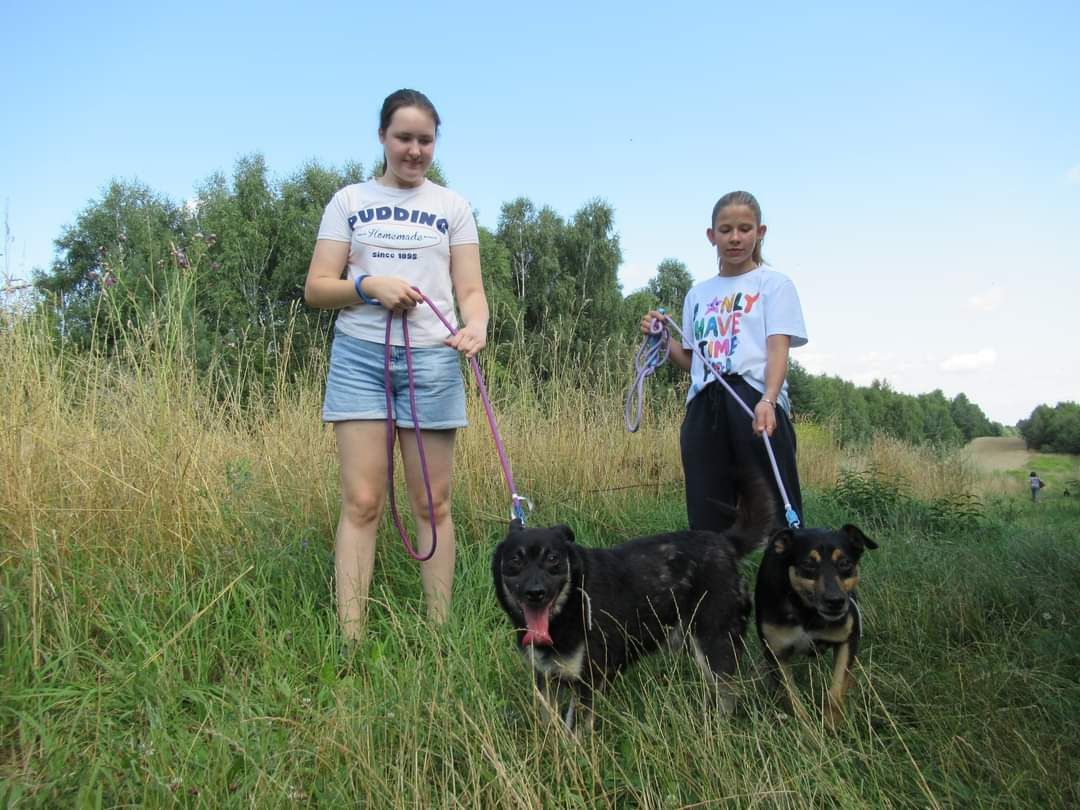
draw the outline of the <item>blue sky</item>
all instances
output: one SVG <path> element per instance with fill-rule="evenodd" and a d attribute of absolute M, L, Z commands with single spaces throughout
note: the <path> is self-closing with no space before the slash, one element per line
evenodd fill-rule
<path fill-rule="evenodd" d="M 704 233 L 715 198 L 737 187 L 755 192 L 765 212 L 767 261 L 793 278 L 802 298 L 811 343 L 793 354 L 806 368 L 865 384 L 882 377 L 902 392 L 965 392 L 994 419 L 1011 425 L 1040 403 L 1080 399 L 1080 82 L 1080 3 L 905 3 L 901 4 L 669 3 L 638 9 L 626 3 L 345 4 L 307 9 L 292 3 L 48 4 L 39 8 L 4 0 L 0 12 L 0 104 L 0 202 L 6 207 L 12 239 L 0 268 L 21 279 L 52 259 L 52 242 L 112 178 L 137 179 L 180 202 L 214 171 L 230 172 L 237 157 L 259 151 L 277 176 L 287 176 L 312 159 L 331 166 L 377 159 L 377 112 L 383 96 L 400 87 L 417 87 L 432 97 L 444 121 L 436 154 L 452 185 L 473 203 L 482 225 L 495 228 L 501 204 L 523 194 L 568 216 L 594 196 L 613 204 L 625 260 L 620 275 L 626 293 L 643 285 L 664 257 L 681 258 L 699 281 L 716 270 Z"/>

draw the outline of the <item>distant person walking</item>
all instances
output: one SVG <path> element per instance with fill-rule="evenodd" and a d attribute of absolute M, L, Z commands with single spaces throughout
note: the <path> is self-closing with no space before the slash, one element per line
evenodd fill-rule
<path fill-rule="evenodd" d="M 1031 471 L 1029 478 L 1032 501 L 1037 503 L 1039 490 L 1044 487 L 1044 482 L 1039 477 L 1035 471 Z"/>

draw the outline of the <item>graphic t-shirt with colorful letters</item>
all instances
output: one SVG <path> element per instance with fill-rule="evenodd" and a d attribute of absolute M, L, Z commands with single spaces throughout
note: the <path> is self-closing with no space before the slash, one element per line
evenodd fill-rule
<path fill-rule="evenodd" d="M 685 348 L 692 349 L 687 342 L 691 338 L 702 354 L 710 360 L 713 367 L 706 367 L 696 353 L 692 354 L 691 381 L 687 403 L 715 378 L 715 369 L 724 374 L 739 374 L 758 392 L 764 392 L 768 336 L 779 334 L 790 336 L 792 349 L 807 344 L 806 330 L 797 291 L 788 277 L 767 267 L 759 267 L 749 272 L 735 277 L 715 276 L 693 287 L 684 301 L 682 324 Z M 786 379 L 777 403 L 790 413 Z"/>
<path fill-rule="evenodd" d="M 349 243 L 348 279 L 355 279 L 359 274 L 388 275 L 405 279 L 421 290 L 456 328 L 456 321 L 450 273 L 450 247 L 479 242 L 477 227 L 470 205 L 459 194 L 428 180 L 418 187 L 402 189 L 384 186 L 372 180 L 347 186 L 337 192 L 326 207 L 317 238 Z M 341 309 L 335 327 L 352 337 L 381 343 L 385 341 L 386 310 L 380 307 L 359 304 Z M 441 346 L 449 333 L 430 308 L 422 304 L 409 313 L 410 344 L 422 347 Z M 390 343 L 403 346 L 400 318 L 395 318 Z"/>

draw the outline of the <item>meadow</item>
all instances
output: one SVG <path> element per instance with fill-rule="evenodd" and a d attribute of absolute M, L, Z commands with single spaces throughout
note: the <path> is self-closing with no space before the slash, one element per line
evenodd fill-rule
<path fill-rule="evenodd" d="M 1076 545 L 1080 499 L 1062 496 L 1063 483 L 1080 477 L 1076 458 L 1036 459 L 1048 485 L 1042 504 L 1031 505 L 1020 469 L 986 474 L 964 453 L 911 447 L 882 437 L 859 449 L 838 447 L 827 425 L 799 423 L 800 461 L 810 525 L 856 523 L 881 544 L 861 566 L 865 640 L 846 722 L 834 733 L 821 727 L 819 707 L 829 662 L 809 661 L 797 674 L 811 720 L 789 717 L 765 694 L 754 637 L 744 660 L 737 713 L 723 717 L 690 657 L 662 654 L 631 670 L 598 697 L 596 730 L 571 738 L 545 722 L 490 583 L 489 555 L 505 528 L 510 503 L 476 396 L 471 399 L 472 426 L 459 437 L 454 511 L 458 537 L 458 568 L 451 621 L 435 627 L 424 618 L 418 572 L 387 524 L 382 531 L 366 639 L 355 649 L 343 647 L 336 628 L 331 577 L 338 485 L 332 432 L 318 421 L 323 358 L 314 357 L 304 378 L 258 383 L 196 372 L 182 333 L 153 322 L 129 327 L 123 347 L 109 356 L 60 349 L 32 318 L 0 329 L 0 805 L 12 807 L 371 807 L 553 808 L 1066 807 L 1080 804 L 1080 554 Z M 677 444 L 680 396 L 652 387 L 645 425 L 633 436 L 622 428 L 622 400 L 632 346 L 603 379 L 587 379 L 567 357 L 551 380 L 535 381 L 522 357 L 490 375 L 495 408 L 520 491 L 537 504 L 530 523 L 569 522 L 582 544 L 605 545 L 639 534 L 685 527 Z"/>

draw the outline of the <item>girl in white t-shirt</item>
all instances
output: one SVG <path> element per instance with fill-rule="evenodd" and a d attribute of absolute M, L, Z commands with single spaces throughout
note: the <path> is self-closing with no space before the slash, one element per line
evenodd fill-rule
<path fill-rule="evenodd" d="M 413 351 L 418 415 L 431 490 L 431 516 L 411 413 L 402 342 L 401 318 L 395 316 L 390 341 L 396 427 L 417 534 L 416 550 L 421 557 L 430 551 L 433 528 L 437 536 L 436 553 L 420 567 L 429 618 L 444 622 L 450 605 L 455 555 L 454 530 L 450 512 L 451 476 L 456 427 L 465 426 L 465 405 L 459 353 L 472 357 L 485 346 L 489 312 L 482 283 L 477 229 L 469 204 L 459 195 L 428 180 L 440 118 L 428 97 L 414 90 L 399 90 L 384 99 L 378 133 L 385 155 L 384 172 L 374 180 L 341 188 L 326 207 L 307 278 L 304 299 L 313 307 L 338 310 L 322 419 L 334 425 L 341 469 L 342 497 L 335 549 L 337 611 L 344 635 L 353 641 L 361 637 L 373 568 L 376 533 L 387 494 L 388 474 L 384 372 L 385 326 L 388 311 L 407 314 Z M 455 324 L 454 303 L 464 323 L 452 338 L 415 288 L 419 288 Z"/>
<path fill-rule="evenodd" d="M 690 529 L 722 531 L 732 525 L 740 491 L 745 491 L 750 477 L 772 482 L 774 478 L 761 434 L 768 433 L 787 494 L 800 519 L 804 519 L 795 455 L 796 446 L 786 382 L 789 349 L 808 342 L 797 291 L 789 278 L 763 265 L 761 245 L 766 232 L 757 200 L 745 190 L 724 195 L 715 205 L 706 237 L 717 250 L 719 274 L 693 287 L 685 299 L 682 316 L 683 343 L 670 340 L 670 358 L 692 374 L 680 439 Z M 738 396 L 755 412 L 752 420 L 717 380 L 714 365 Z M 648 335 L 653 321 L 667 316 L 652 310 L 641 321 L 641 330 Z M 693 344 L 714 364 L 707 367 L 691 349 Z M 777 515 L 785 526 L 783 504 L 776 498 Z"/>

